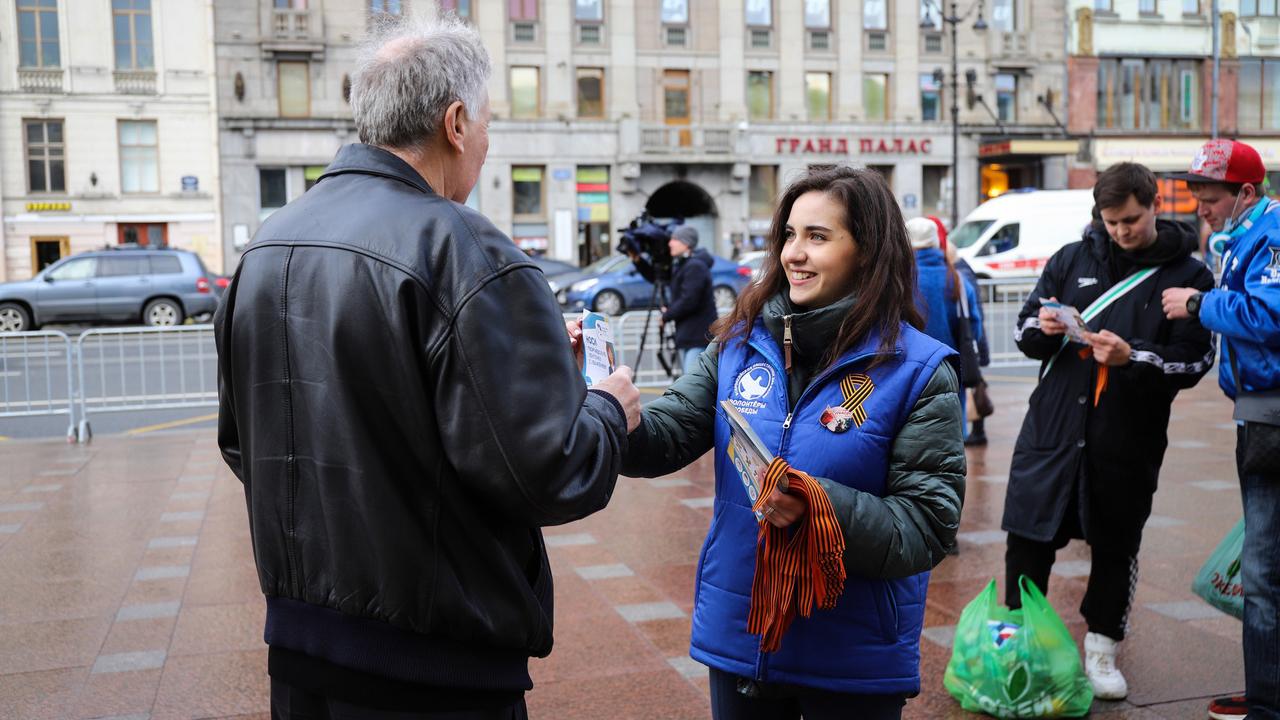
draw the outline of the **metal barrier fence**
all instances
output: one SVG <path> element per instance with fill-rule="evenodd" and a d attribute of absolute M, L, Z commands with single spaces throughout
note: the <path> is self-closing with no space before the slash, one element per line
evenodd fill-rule
<path fill-rule="evenodd" d="M 67 415 L 68 421 L 68 442 L 76 441 L 76 403 L 72 371 L 73 361 L 71 339 L 61 331 L 34 331 L 0 334 L 0 418 Z"/>
<path fill-rule="evenodd" d="M 216 406 L 218 397 L 216 352 L 212 325 L 191 325 L 165 328 L 129 328 L 89 330 L 80 335 L 76 343 L 76 356 L 78 374 L 79 424 L 77 436 L 80 442 L 88 442 L 92 436 L 89 412 L 100 413 Z"/>
<path fill-rule="evenodd" d="M 992 367 L 1038 366 L 1038 361 L 1029 359 L 1017 348 L 1014 338 L 1016 319 L 1026 299 L 1034 288 L 1036 278 L 980 279 L 978 288 L 984 315 L 984 330 L 989 346 Z M 612 319 L 618 362 L 630 366 L 636 371 L 635 384 L 641 387 L 660 387 L 669 384 L 671 379 L 658 361 L 657 354 L 660 342 L 656 311 L 650 321 L 643 356 L 637 357 L 648 311 L 632 311 Z M 565 320 L 576 320 L 581 315 L 574 313 L 565 313 Z"/>

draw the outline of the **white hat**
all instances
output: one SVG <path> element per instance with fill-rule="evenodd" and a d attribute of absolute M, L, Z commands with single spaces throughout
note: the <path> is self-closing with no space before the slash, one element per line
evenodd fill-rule
<path fill-rule="evenodd" d="M 937 225 L 930 219 L 923 217 L 910 218 L 906 223 L 906 228 L 909 240 L 914 250 L 940 247 Z"/>

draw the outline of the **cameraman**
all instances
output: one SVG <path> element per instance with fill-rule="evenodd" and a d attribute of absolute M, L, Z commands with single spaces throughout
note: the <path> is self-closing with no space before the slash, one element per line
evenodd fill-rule
<path fill-rule="evenodd" d="M 670 300 L 669 306 L 662 308 L 661 323 L 675 322 L 675 345 L 680 354 L 683 371 L 688 373 L 708 343 L 708 333 L 710 326 L 717 318 L 710 271 L 715 259 L 705 250 L 697 248 L 699 237 L 696 229 L 682 224 L 673 231 L 668 241 L 672 262 L 672 276 L 669 284 Z M 655 279 L 652 265 L 640 255 L 631 253 L 630 257 L 641 275 L 651 282 Z"/>

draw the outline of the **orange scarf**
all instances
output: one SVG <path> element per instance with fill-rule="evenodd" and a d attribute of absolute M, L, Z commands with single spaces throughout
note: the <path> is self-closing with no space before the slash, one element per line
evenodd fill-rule
<path fill-rule="evenodd" d="M 751 633 L 761 635 L 761 652 L 774 652 L 780 648 L 782 637 L 797 614 L 810 617 L 815 600 L 820 609 L 833 609 L 843 591 L 846 575 L 842 560 L 845 547 L 843 535 L 828 496 L 819 483 L 806 473 L 793 469 L 783 458 L 775 458 L 767 470 L 753 510 L 760 511 L 782 477 L 786 477 L 788 492 L 799 496 L 807 505 L 807 513 L 789 528 L 779 528 L 761 519 L 756 551 L 756 563 L 747 629 Z"/>

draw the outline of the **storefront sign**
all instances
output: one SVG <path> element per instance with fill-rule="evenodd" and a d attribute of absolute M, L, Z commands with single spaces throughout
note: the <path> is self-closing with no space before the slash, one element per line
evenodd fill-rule
<path fill-rule="evenodd" d="M 850 148 L 853 144 L 849 138 L 813 138 L 777 137 L 775 143 L 776 153 L 801 154 L 850 154 Z M 856 143 L 857 153 L 864 154 L 931 154 L 933 142 L 931 139 L 903 138 L 857 138 Z"/>
<path fill-rule="evenodd" d="M 1070 155 L 1079 153 L 1079 140 L 1047 140 L 1025 139 L 1023 140 L 1008 140 L 984 144 L 979 147 L 979 157 L 983 158 L 1015 155 Z"/>
<path fill-rule="evenodd" d="M 68 200 L 63 202 L 30 202 L 26 203 L 26 210 L 29 212 L 48 212 L 71 211 L 71 204 Z"/>

